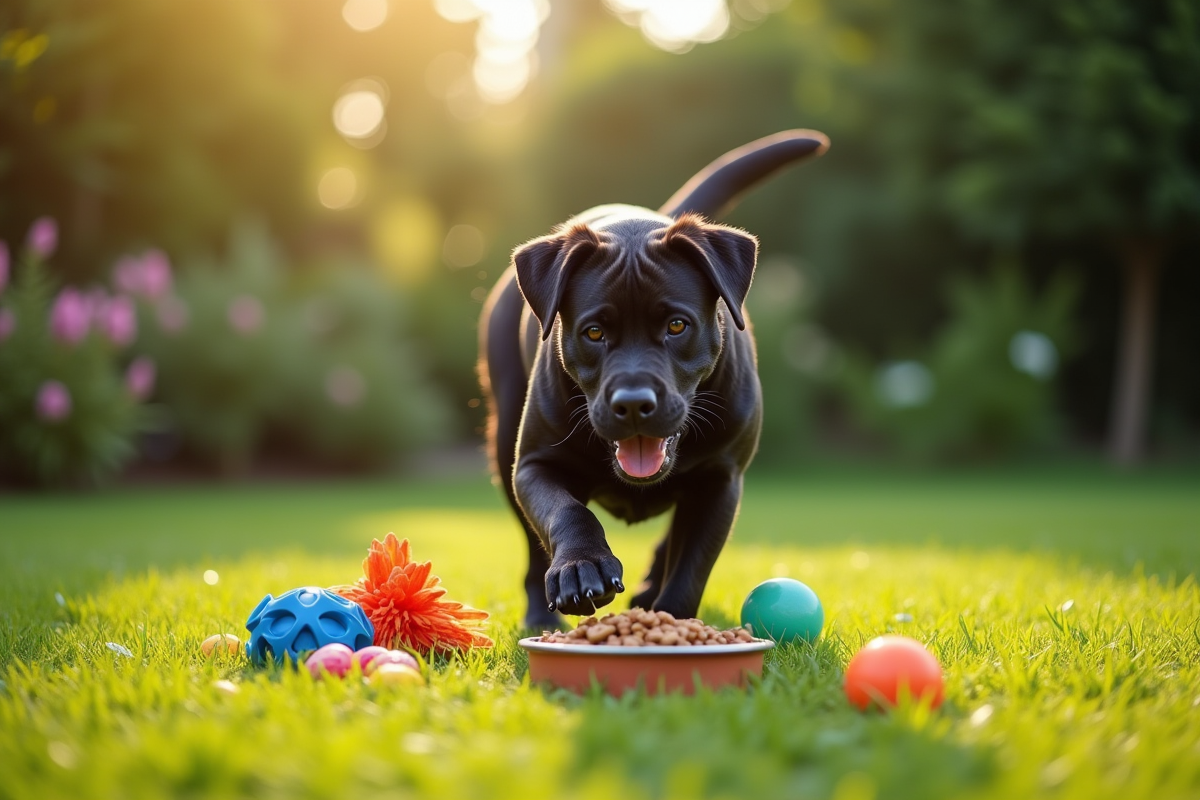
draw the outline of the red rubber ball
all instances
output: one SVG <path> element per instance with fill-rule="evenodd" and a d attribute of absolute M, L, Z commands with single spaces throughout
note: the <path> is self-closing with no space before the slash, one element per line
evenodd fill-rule
<path fill-rule="evenodd" d="M 903 686 L 907 686 L 908 693 L 914 700 L 929 696 L 931 708 L 937 708 L 943 701 L 944 685 L 941 667 L 935 656 L 916 640 L 904 636 L 888 635 L 872 640 L 853 656 L 846 668 L 844 688 L 849 702 L 863 711 L 873 704 L 896 705 Z"/>

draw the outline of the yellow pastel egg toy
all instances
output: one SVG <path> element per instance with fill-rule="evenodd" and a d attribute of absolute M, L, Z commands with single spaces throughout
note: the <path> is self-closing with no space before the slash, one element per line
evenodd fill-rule
<path fill-rule="evenodd" d="M 391 686 L 422 685 L 424 680 L 420 672 L 408 665 L 399 663 L 383 663 L 371 671 L 368 681 L 375 686 Z"/>
<path fill-rule="evenodd" d="M 225 653 L 233 655 L 238 654 L 241 650 L 241 644 L 240 640 L 237 636 L 230 634 L 216 634 L 205 639 L 201 644 L 201 651 L 206 657 L 210 657 L 215 653 Z"/>

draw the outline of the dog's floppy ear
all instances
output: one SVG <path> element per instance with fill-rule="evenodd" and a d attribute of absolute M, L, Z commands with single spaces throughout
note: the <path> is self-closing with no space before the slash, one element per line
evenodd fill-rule
<path fill-rule="evenodd" d="M 660 244 L 693 263 L 710 279 L 728 308 L 734 323 L 740 331 L 746 329 L 742 306 L 752 282 L 757 256 L 758 241 L 754 236 L 732 227 L 709 223 L 697 214 L 684 214 L 664 231 Z"/>
<path fill-rule="evenodd" d="M 515 250 L 513 256 L 519 288 L 541 326 L 543 340 L 549 336 L 565 290 L 569 273 L 587 261 L 602 245 L 598 234 L 586 224 L 576 224 L 564 230 L 528 242 Z"/>

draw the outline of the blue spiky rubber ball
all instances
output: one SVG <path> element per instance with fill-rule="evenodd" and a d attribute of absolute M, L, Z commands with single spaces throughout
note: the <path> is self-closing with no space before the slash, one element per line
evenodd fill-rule
<path fill-rule="evenodd" d="M 373 625 L 359 605 L 335 593 L 321 587 L 302 587 L 287 592 L 277 597 L 267 594 L 250 614 L 246 626 L 251 635 L 247 645 L 247 655 L 255 664 L 263 664 L 270 660 L 300 662 L 303 654 L 331 643 L 340 643 L 357 650 L 372 644 L 374 633 Z"/>
<path fill-rule="evenodd" d="M 824 613 L 822 605 L 816 593 L 804 583 L 790 578 L 773 578 L 761 583 L 751 591 L 744 602 L 741 612 L 741 622 L 743 626 L 750 625 L 753 635 L 759 638 L 769 638 L 779 644 L 800 640 L 814 642 L 819 636 L 824 624 Z"/>

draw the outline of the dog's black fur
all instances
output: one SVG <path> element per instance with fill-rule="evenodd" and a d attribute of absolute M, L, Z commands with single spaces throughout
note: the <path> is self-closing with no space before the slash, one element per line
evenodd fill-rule
<path fill-rule="evenodd" d="M 555 612 L 588 615 L 623 591 L 623 569 L 606 542 L 602 526 L 586 505 L 593 500 L 617 517 L 632 523 L 675 509 L 668 532 L 656 548 L 650 572 L 630 604 L 694 617 L 707 581 L 739 508 L 743 474 L 756 451 L 761 422 L 761 398 L 754 343 L 741 308 L 756 268 L 757 240 L 743 231 L 706 221 L 702 214 L 718 215 L 743 191 L 790 162 L 825 152 L 826 137 L 811 131 L 787 131 L 734 150 L 699 173 L 657 212 L 630 206 L 600 206 L 571 219 L 549 235 L 521 245 L 489 297 L 480 322 L 480 375 L 489 410 L 489 448 L 495 473 L 526 532 L 529 549 L 527 628 L 552 627 L 562 621 Z"/>

